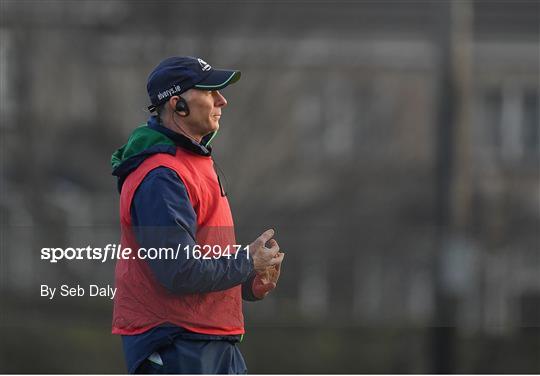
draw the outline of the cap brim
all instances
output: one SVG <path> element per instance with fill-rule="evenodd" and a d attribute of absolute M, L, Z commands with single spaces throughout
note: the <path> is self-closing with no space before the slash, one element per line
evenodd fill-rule
<path fill-rule="evenodd" d="M 193 87 L 200 89 L 207 90 L 219 90 L 224 88 L 227 86 L 236 82 L 240 79 L 241 73 L 240 71 L 224 70 L 220 70 L 214 69 L 207 77 Z"/>

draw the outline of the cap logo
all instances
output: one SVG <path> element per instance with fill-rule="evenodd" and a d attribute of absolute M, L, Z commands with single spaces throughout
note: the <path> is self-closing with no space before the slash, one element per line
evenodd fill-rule
<path fill-rule="evenodd" d="M 197 59 L 203 71 L 209 71 L 211 68 L 211 66 L 202 59 L 200 58 Z"/>
<path fill-rule="evenodd" d="M 172 96 L 172 95 L 181 91 L 181 89 L 180 85 L 176 85 L 173 87 L 164 91 L 158 93 L 157 96 L 158 100 L 160 101 L 165 98 Z"/>

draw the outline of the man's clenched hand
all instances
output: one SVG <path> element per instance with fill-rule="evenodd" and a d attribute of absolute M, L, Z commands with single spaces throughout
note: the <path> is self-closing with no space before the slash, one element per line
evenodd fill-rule
<path fill-rule="evenodd" d="M 261 274 L 257 274 L 253 280 L 252 289 L 253 293 L 258 299 L 262 299 L 272 290 L 276 288 L 277 284 L 280 274 L 281 263 L 274 266 L 268 267 L 266 271 Z M 282 252 L 281 255 L 285 255 Z"/>
<path fill-rule="evenodd" d="M 279 252 L 280 248 L 276 240 L 272 239 L 274 235 L 274 230 L 271 229 L 266 231 L 257 238 L 249 247 L 249 251 L 253 259 L 254 268 L 257 274 L 262 274 L 271 266 L 277 266 L 283 261 L 284 253 Z M 269 248 L 265 247 L 268 242 Z M 278 272 L 278 278 L 279 276 L 279 270 Z"/>

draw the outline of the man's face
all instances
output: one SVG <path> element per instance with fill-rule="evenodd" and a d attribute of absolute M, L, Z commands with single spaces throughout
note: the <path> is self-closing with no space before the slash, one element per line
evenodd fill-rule
<path fill-rule="evenodd" d="M 206 135 L 219 129 L 219 120 L 221 116 L 222 108 L 227 105 L 227 101 L 219 91 L 211 91 L 195 89 L 190 89 L 182 96 L 186 99 L 190 111 L 189 116 L 184 117 L 183 120 L 193 134 L 203 137 Z"/>

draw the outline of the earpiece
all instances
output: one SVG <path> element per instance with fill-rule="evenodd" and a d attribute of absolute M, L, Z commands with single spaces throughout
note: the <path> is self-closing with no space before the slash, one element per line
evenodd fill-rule
<path fill-rule="evenodd" d="M 178 98 L 180 99 L 176 102 L 175 109 L 176 112 L 183 112 L 186 114 L 180 116 L 188 116 L 190 112 L 189 109 L 188 105 L 185 99 L 181 97 Z"/>
<path fill-rule="evenodd" d="M 179 97 L 179 98 L 175 105 L 175 112 L 177 112 L 179 116 L 184 117 L 188 116 L 190 112 L 189 109 L 188 105 L 185 99 L 181 97 Z M 193 137 L 187 132 L 185 131 L 179 123 L 177 123 L 174 116 L 172 116 L 172 120 L 176 126 L 181 132 L 181 133 L 197 143 L 199 143 L 199 140 L 198 140 Z"/>

